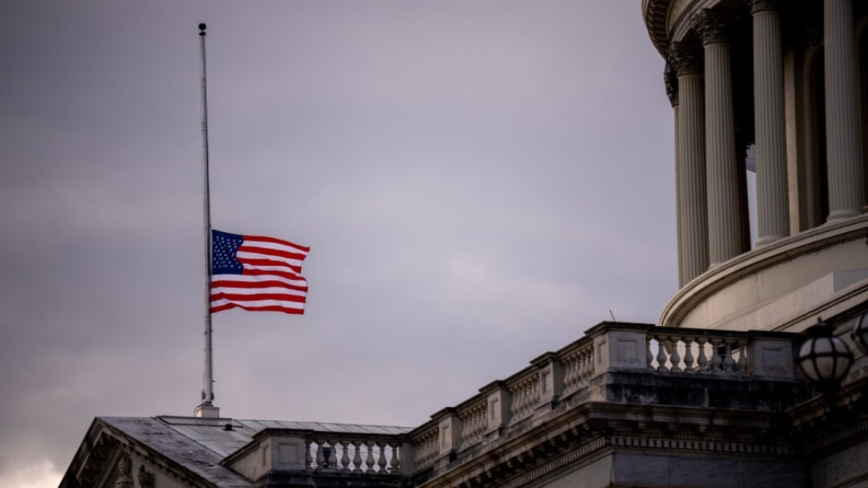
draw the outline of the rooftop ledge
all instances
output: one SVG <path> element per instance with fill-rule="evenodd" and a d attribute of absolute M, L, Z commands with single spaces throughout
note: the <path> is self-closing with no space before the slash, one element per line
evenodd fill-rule
<path fill-rule="evenodd" d="M 679 326 L 711 328 L 725 325 L 740 316 L 754 311 L 831 273 L 868 268 L 868 253 L 863 242 L 868 234 L 868 213 L 858 217 L 826 224 L 757 248 L 710 269 L 684 286 L 664 308 L 659 322 L 661 326 L 672 327 Z M 824 301 L 819 306 L 801 311 L 788 307 L 793 312 L 791 317 L 775 317 L 757 325 L 772 330 L 787 330 L 799 321 L 805 322 L 817 314 L 830 315 L 838 310 L 831 307 L 844 300 L 859 301 L 868 289 L 868 282 L 862 281 L 860 286 L 851 287 L 846 292 Z M 708 310 L 700 311 L 704 305 Z"/>
<path fill-rule="evenodd" d="M 437 411 L 426 424 L 398 433 L 382 434 L 273 427 L 257 432 L 249 443 L 224 459 L 220 464 L 256 482 L 267 477 L 271 481 L 308 476 L 335 484 L 348 477 L 376 484 L 411 477 L 417 485 L 454 487 L 455 479 L 484 464 L 521 466 L 535 457 L 529 446 L 539 442 L 541 451 L 550 452 L 579 443 L 592 443 L 604 432 L 620 429 L 670 433 L 684 429 L 694 435 L 715 435 L 732 424 L 766 433 L 780 425 L 780 412 L 811 397 L 794 368 L 793 353 L 799 334 L 756 331 L 746 332 L 657 327 L 650 324 L 603 322 L 587 330 L 582 338 L 557 351 L 548 352 L 531 361 L 529 366 L 504 380 L 493 381 L 463 403 Z"/>

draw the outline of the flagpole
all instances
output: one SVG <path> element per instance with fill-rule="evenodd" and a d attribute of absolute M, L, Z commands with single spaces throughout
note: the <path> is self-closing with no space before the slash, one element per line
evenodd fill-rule
<path fill-rule="evenodd" d="M 202 397 L 202 403 L 196 408 L 195 415 L 199 417 L 219 417 L 219 409 L 213 405 L 214 396 L 213 384 L 212 330 L 210 301 L 211 287 L 211 234 L 210 211 L 209 164 L 207 120 L 207 103 L 205 33 L 206 25 L 200 22 L 199 27 L 199 33 L 201 53 L 200 69 L 201 85 L 201 122 L 203 165 L 203 200 L 204 222 L 204 297 L 205 301 L 204 326 L 204 340 L 205 362 Z"/>

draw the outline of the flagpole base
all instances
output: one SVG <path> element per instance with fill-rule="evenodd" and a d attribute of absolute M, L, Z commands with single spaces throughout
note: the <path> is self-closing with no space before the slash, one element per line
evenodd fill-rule
<path fill-rule="evenodd" d="M 195 417 L 206 418 L 220 418 L 220 408 L 212 405 L 207 405 L 203 404 L 196 407 L 194 415 Z"/>

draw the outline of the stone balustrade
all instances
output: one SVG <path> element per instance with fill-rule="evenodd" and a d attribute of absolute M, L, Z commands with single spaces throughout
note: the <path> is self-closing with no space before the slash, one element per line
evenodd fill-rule
<path fill-rule="evenodd" d="M 355 436 L 345 436 L 337 437 L 332 433 L 315 433 L 305 438 L 306 467 L 316 470 L 334 470 L 345 473 L 364 474 L 401 474 L 402 441 L 394 437 L 387 438 L 366 439 Z"/>
<path fill-rule="evenodd" d="M 509 387 L 512 397 L 511 415 L 514 422 L 533 414 L 533 410 L 540 397 L 540 386 L 539 375 L 534 371 L 529 371 L 521 377 L 513 382 Z"/>
<path fill-rule="evenodd" d="M 435 424 L 423 429 L 412 438 L 412 443 L 415 447 L 415 464 L 418 469 L 424 469 L 430 466 L 439 455 L 439 427 Z"/>
<path fill-rule="evenodd" d="M 269 448 L 273 459 L 267 467 L 305 471 L 318 475 L 403 476 L 439 472 L 471 459 L 541 422 L 591 402 L 619 402 L 627 389 L 646 388 L 640 394 L 645 398 L 656 398 L 655 385 L 667 383 L 667 388 L 696 387 L 689 378 L 703 376 L 705 392 L 714 387 L 713 381 L 763 381 L 793 383 L 797 381 L 793 356 L 795 334 L 753 331 L 749 332 L 661 327 L 645 324 L 604 322 L 588 330 L 582 338 L 557 351 L 544 354 L 531 361 L 529 366 L 501 381 L 496 381 L 480 389 L 479 393 L 454 407 L 448 407 L 434 414 L 428 422 L 412 430 L 399 429 L 383 434 L 267 429 L 259 434 L 261 449 L 254 457 L 252 447 L 234 456 L 230 464 L 240 472 L 250 471 L 252 480 L 257 477 L 256 459 L 266 459 Z M 659 377 L 658 381 L 637 380 L 636 375 L 651 375 Z"/>
<path fill-rule="evenodd" d="M 659 372 L 736 375 L 744 375 L 748 373 L 747 336 L 733 337 L 715 336 L 706 331 L 699 333 L 691 333 L 685 329 L 677 329 L 662 332 L 654 331 L 647 335 L 647 357 L 648 369 Z"/>
<path fill-rule="evenodd" d="M 562 360 L 565 368 L 564 387 L 565 385 L 564 393 L 568 394 L 588 384 L 588 380 L 594 375 L 594 353 L 593 342 L 589 339 L 580 341 L 573 347 L 561 354 Z"/>

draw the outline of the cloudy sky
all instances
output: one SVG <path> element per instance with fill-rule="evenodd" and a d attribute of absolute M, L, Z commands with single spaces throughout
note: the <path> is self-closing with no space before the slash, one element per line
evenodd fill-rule
<path fill-rule="evenodd" d="M 650 44 L 637 0 L 347 1 L 56 1 L 5 0 L 0 5 L 0 216 L 3 278 L 0 282 L 0 486 L 55 487 L 94 416 L 190 415 L 198 403 L 202 382 L 202 233 L 198 22 L 207 22 L 213 225 L 228 232 L 280 236 L 312 247 L 304 268 L 311 287 L 305 316 L 229 311 L 214 316 L 217 404 L 224 416 L 417 426 L 441 408 L 459 403 L 490 381 L 511 375 L 541 353 L 564 346 L 613 312 L 618 320 L 654 322 L 676 287 L 673 120 L 662 82 L 663 61 Z"/>

